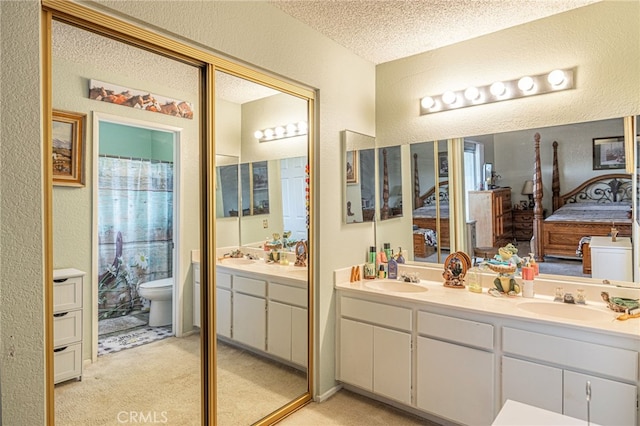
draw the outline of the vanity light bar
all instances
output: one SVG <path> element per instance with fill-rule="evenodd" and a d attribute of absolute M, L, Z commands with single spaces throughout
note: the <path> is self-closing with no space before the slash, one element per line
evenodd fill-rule
<path fill-rule="evenodd" d="M 298 136 L 306 135 L 308 128 L 306 120 L 295 123 L 290 123 L 286 125 L 263 129 L 254 132 L 254 137 L 260 141 L 258 142 L 264 142 Z"/>
<path fill-rule="evenodd" d="M 518 79 L 507 81 L 499 81 L 489 85 L 477 87 L 473 86 L 462 90 L 444 92 L 440 95 L 423 97 L 420 101 L 420 111 L 421 115 L 484 104 L 566 90 L 574 88 L 574 68 L 567 69 L 557 69 L 547 73 L 530 76 L 524 76 Z"/>

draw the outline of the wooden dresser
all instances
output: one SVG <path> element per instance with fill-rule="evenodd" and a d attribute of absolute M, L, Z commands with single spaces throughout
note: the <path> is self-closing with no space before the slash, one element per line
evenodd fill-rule
<path fill-rule="evenodd" d="M 513 240 L 513 235 L 511 193 L 511 187 L 480 191 L 470 191 L 468 195 L 469 205 L 470 219 L 476 221 L 476 243 L 478 247 L 499 247 L 504 246 Z"/>
<path fill-rule="evenodd" d="M 533 209 L 519 210 L 515 209 L 512 211 L 513 217 L 513 236 L 515 240 L 522 241 L 527 241 L 532 239 L 533 233 Z"/>

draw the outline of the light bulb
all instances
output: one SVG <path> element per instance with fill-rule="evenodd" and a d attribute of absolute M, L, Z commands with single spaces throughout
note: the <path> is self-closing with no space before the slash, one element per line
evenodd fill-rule
<path fill-rule="evenodd" d="M 287 134 L 293 135 L 297 131 L 297 127 L 296 124 L 292 123 L 291 123 L 286 126 L 286 130 Z"/>
<path fill-rule="evenodd" d="M 533 89 L 534 85 L 534 80 L 530 76 L 526 76 L 521 78 L 518 82 L 518 87 L 521 91 L 526 92 L 530 91 Z"/>
<path fill-rule="evenodd" d="M 565 82 L 565 74 L 563 70 L 557 69 L 551 72 L 550 72 L 547 78 L 548 82 L 553 86 L 555 87 L 559 86 L 563 83 Z"/>
<path fill-rule="evenodd" d="M 428 109 L 434 106 L 435 102 L 435 101 L 432 97 L 428 96 L 426 97 L 425 97 L 421 100 L 421 104 L 422 108 L 427 109 Z"/>
<path fill-rule="evenodd" d="M 448 91 L 443 93 L 442 98 L 443 102 L 448 105 L 451 105 L 456 102 L 457 98 L 456 94 L 452 91 Z"/>
<path fill-rule="evenodd" d="M 305 121 L 302 121 L 298 122 L 298 130 L 300 134 L 304 134 L 307 130 L 307 122 Z"/>
<path fill-rule="evenodd" d="M 490 90 L 491 94 L 497 97 L 504 95 L 506 91 L 506 87 L 504 83 L 500 81 L 496 82 L 495 82 L 490 86 Z"/>
<path fill-rule="evenodd" d="M 258 130 L 254 132 L 254 137 L 257 139 L 262 139 L 264 137 L 264 133 L 262 131 Z"/>
<path fill-rule="evenodd" d="M 275 133 L 277 137 L 282 137 L 285 133 L 285 128 L 282 126 L 277 126 L 275 129 Z"/>
<path fill-rule="evenodd" d="M 468 88 L 467 88 L 464 93 L 465 96 L 469 101 L 473 101 L 477 100 L 480 96 L 480 92 L 477 87 L 473 86 Z"/>
<path fill-rule="evenodd" d="M 270 128 L 264 130 L 264 136 L 267 138 L 272 138 L 274 135 L 274 130 Z"/>

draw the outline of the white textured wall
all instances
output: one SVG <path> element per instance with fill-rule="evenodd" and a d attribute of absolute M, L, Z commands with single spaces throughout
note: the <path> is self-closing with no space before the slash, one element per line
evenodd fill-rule
<path fill-rule="evenodd" d="M 44 297 L 42 189 L 42 166 L 39 61 L 40 38 L 39 29 L 40 12 L 38 1 L 1 1 L 0 6 L 0 49 L 3 58 L 0 64 L 0 201 L 0 334 L 1 424 L 44 425 L 45 414 L 44 395 L 45 388 L 44 357 Z"/>

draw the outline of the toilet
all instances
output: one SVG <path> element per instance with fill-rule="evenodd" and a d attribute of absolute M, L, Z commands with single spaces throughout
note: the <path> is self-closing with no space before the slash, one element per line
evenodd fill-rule
<path fill-rule="evenodd" d="M 172 323 L 172 301 L 174 278 L 166 278 L 140 284 L 138 288 L 138 292 L 140 296 L 150 301 L 149 316 L 149 326 L 164 326 Z"/>

